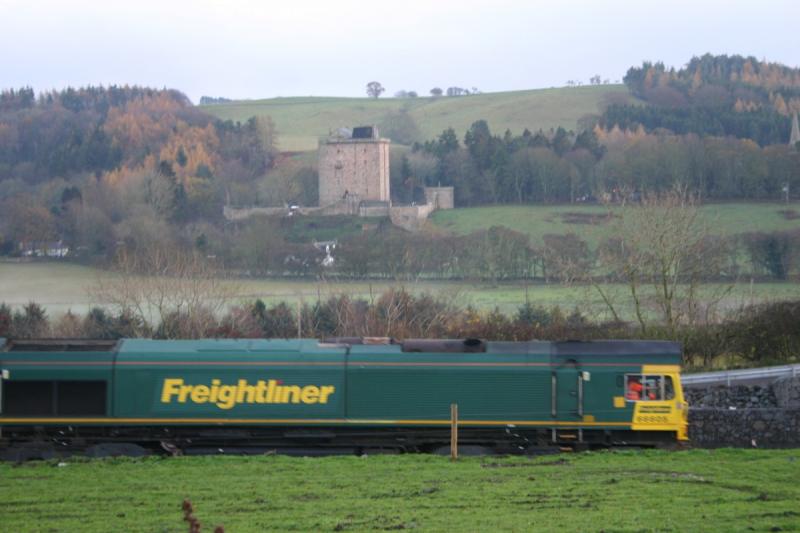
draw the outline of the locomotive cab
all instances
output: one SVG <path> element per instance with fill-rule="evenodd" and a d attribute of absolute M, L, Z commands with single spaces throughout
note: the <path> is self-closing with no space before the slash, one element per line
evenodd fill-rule
<path fill-rule="evenodd" d="M 684 398 L 680 380 L 679 368 L 668 365 L 643 365 L 641 373 L 628 373 L 624 374 L 625 394 L 624 398 L 615 397 L 615 406 L 633 406 L 633 420 L 632 429 L 640 431 L 675 431 L 678 440 L 688 440 L 688 405 Z"/>

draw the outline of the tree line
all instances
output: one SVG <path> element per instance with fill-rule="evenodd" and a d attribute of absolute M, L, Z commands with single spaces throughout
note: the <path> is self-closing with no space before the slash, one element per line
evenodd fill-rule
<path fill-rule="evenodd" d="M 245 122 L 220 121 L 194 107 L 184 94 L 171 90 L 114 86 L 81 88 L 35 94 L 30 88 L 0 92 L 0 247 L 6 253 L 31 251 L 50 241 L 63 241 L 73 252 L 81 250 L 84 255 L 112 256 L 119 243 L 144 246 L 170 239 L 173 234 L 198 224 L 220 223 L 223 203 L 254 196 L 258 182 L 272 165 L 276 154 L 276 131 L 269 119 L 253 118 Z"/>
<path fill-rule="evenodd" d="M 482 312 L 459 305 L 451 298 L 426 294 L 414 294 L 402 289 L 390 289 L 367 301 L 345 295 L 336 295 L 297 305 L 280 302 L 269 305 L 260 300 L 232 306 L 218 316 L 201 307 L 195 311 L 204 317 L 202 321 L 179 310 L 168 312 L 161 321 L 153 324 L 144 323 L 126 310 L 95 306 L 84 315 L 68 312 L 56 319 L 50 318 L 45 309 L 32 302 L 16 310 L 0 303 L 0 336 L 9 339 L 42 338 L 74 338 L 111 339 L 139 337 L 169 339 L 194 338 L 293 338 L 300 337 L 323 339 L 333 337 L 386 336 L 401 340 L 411 338 L 476 338 L 507 341 L 544 340 L 635 339 L 677 340 L 683 343 L 684 367 L 695 369 L 718 369 L 732 366 L 780 364 L 800 361 L 800 334 L 795 326 L 800 318 L 800 302 L 794 301 L 769 303 L 743 306 L 718 323 L 685 325 L 673 332 L 655 326 L 643 334 L 623 323 L 591 321 L 577 309 L 567 313 L 558 307 L 547 308 L 528 301 L 521 304 L 515 312 L 506 314 L 496 309 Z"/>
<path fill-rule="evenodd" d="M 664 191 L 679 183 L 697 192 L 704 200 L 779 199 L 787 186 L 790 192 L 800 190 L 800 149 L 788 146 L 792 114 L 800 110 L 800 70 L 741 56 L 711 56 L 694 57 L 682 70 L 669 69 L 662 63 L 647 63 L 630 69 L 624 79 L 631 93 L 648 105 L 609 104 L 601 115 L 585 117 L 577 133 L 560 128 L 544 132 L 526 130 L 520 135 L 492 133 L 486 121 L 476 121 L 461 137 L 452 129 L 444 130 L 436 139 L 415 143 L 395 182 L 401 200 L 416 200 L 419 186 L 455 185 L 456 203 L 463 206 L 505 203 L 573 202 L 620 191 Z"/>
<path fill-rule="evenodd" d="M 516 136 L 507 131 L 502 135 L 493 134 L 485 121 L 476 121 L 460 139 L 452 128 L 442 132 L 437 139 L 413 145 L 412 153 L 405 158 L 394 178 L 393 189 L 400 199 L 406 201 L 418 200 L 423 186 L 454 185 L 456 203 L 460 206 L 499 204 L 556 203 L 596 201 L 608 195 L 619 196 L 620 192 L 666 191 L 678 184 L 695 191 L 704 200 L 731 200 L 782 199 L 785 186 L 791 191 L 800 191 L 800 151 L 783 144 L 761 147 L 752 140 L 690 134 L 683 135 L 664 132 L 649 133 L 640 125 L 635 128 L 605 127 L 600 123 L 577 134 L 561 128 L 533 133 L 528 130 Z"/>
<path fill-rule="evenodd" d="M 682 69 L 667 68 L 662 62 L 644 62 L 642 66 L 629 69 L 623 80 L 633 94 L 650 105 L 612 105 L 604 112 L 601 123 L 607 127 L 632 128 L 642 124 L 648 131 L 665 129 L 677 134 L 694 133 L 703 136 L 733 137 L 752 140 L 763 146 L 786 143 L 789 139 L 790 122 L 786 119 L 800 110 L 800 70 L 748 57 L 706 54 L 700 57 L 695 57 Z"/>
<path fill-rule="evenodd" d="M 436 232 L 407 233 L 386 221 L 369 230 L 342 218 L 296 216 L 280 219 L 256 218 L 222 229 L 202 226 L 203 233 L 181 241 L 179 246 L 213 256 L 238 275 L 262 277 L 322 277 L 331 279 L 416 281 L 421 280 L 471 280 L 494 283 L 511 280 L 530 280 L 540 282 L 625 282 L 628 265 L 624 260 L 630 259 L 637 246 L 644 248 L 646 242 L 626 242 L 627 256 L 616 254 L 623 236 L 633 239 L 640 228 L 657 224 L 647 211 L 657 214 L 667 209 L 654 207 L 650 195 L 645 195 L 638 201 L 590 213 L 564 213 L 561 220 L 573 222 L 574 232 L 562 234 L 546 234 L 538 241 L 526 234 L 499 225 L 459 235 Z M 692 232 L 674 239 L 689 251 L 687 243 L 698 239 L 696 252 L 702 263 L 702 269 L 690 271 L 688 266 L 696 264 L 687 260 L 679 274 L 683 283 L 690 274 L 701 282 L 730 282 L 744 279 L 784 281 L 800 276 L 800 231 L 790 231 L 713 234 L 702 217 L 698 217 Z M 337 227 L 338 240 L 332 265 L 322 266 L 326 253 L 313 246 L 304 228 L 309 226 L 322 233 L 329 227 Z M 658 269 L 653 263 L 642 264 L 640 275 L 647 276 Z M 787 217 L 799 216 L 794 210 L 784 210 Z M 673 219 L 670 213 L 662 217 L 665 225 Z"/>

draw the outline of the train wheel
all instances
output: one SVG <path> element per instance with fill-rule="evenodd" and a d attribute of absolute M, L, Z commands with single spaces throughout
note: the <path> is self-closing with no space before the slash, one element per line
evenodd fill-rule
<path fill-rule="evenodd" d="M 97 458 L 122 456 L 129 457 L 140 457 L 149 455 L 148 450 L 136 444 L 130 443 L 101 443 L 89 447 L 84 454 L 88 457 Z"/>
<path fill-rule="evenodd" d="M 461 446 L 458 446 L 458 456 L 478 456 L 495 455 L 495 452 L 493 448 L 479 445 L 465 445 Z M 438 455 L 449 456 L 451 452 L 450 450 L 450 446 L 442 446 L 433 450 L 433 454 Z"/>
<path fill-rule="evenodd" d="M 10 447 L 3 451 L 0 457 L 4 461 L 23 462 L 33 460 L 46 460 L 54 458 L 56 455 L 53 445 L 45 443 L 28 443 Z"/>

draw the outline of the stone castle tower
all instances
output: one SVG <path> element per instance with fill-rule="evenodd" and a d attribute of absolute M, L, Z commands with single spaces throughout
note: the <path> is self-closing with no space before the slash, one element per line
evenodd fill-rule
<path fill-rule="evenodd" d="M 793 118 L 790 138 L 789 145 L 796 148 L 798 142 L 800 142 L 800 127 L 798 124 L 798 114 L 799 113 L 795 112 Z"/>
<path fill-rule="evenodd" d="M 319 150 L 319 206 L 324 207 L 345 201 L 350 202 L 383 202 L 390 203 L 389 154 L 390 140 L 380 138 L 377 128 L 373 126 L 355 127 L 352 131 L 344 129 L 339 130 L 320 143 Z"/>

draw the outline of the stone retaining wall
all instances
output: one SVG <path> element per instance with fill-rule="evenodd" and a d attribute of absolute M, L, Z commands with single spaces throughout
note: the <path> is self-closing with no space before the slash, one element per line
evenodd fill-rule
<path fill-rule="evenodd" d="M 785 408 L 796 409 L 800 409 L 800 377 L 783 378 L 776 381 L 772 386 L 778 405 Z"/>
<path fill-rule="evenodd" d="M 701 408 L 772 408 L 779 407 L 773 387 L 749 386 L 715 386 L 706 388 L 688 388 L 684 390 L 685 397 L 690 406 Z"/>
<path fill-rule="evenodd" d="M 781 378 L 768 386 L 719 386 L 703 388 L 687 388 L 684 393 L 690 405 L 689 420 L 689 434 L 692 447 L 721 447 L 725 446 L 771 448 L 800 447 L 800 378 Z"/>
<path fill-rule="evenodd" d="M 732 447 L 785 448 L 800 447 L 800 409 L 763 408 L 759 409 L 723 409 L 691 408 L 689 415 L 689 434 L 691 445 L 699 448 Z"/>

